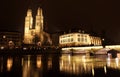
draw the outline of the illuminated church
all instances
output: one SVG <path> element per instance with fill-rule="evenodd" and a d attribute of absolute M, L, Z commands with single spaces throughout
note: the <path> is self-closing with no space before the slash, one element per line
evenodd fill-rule
<path fill-rule="evenodd" d="M 43 9 L 39 8 L 38 7 L 37 12 L 35 19 L 35 22 L 33 22 L 32 10 L 30 9 L 29 8 L 27 12 L 27 16 L 25 18 L 24 35 L 24 42 L 23 40 L 24 44 L 35 44 L 39 43 L 40 45 L 44 43 L 44 42 L 48 42 L 50 45 L 52 42 L 50 38 L 50 35 L 48 33 L 44 32 L 43 19 L 43 15 L 42 10 Z M 36 24 L 33 24 L 34 23 Z"/>

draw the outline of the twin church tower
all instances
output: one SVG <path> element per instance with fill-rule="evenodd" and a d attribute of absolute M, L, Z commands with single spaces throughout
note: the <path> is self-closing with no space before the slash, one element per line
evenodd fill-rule
<path fill-rule="evenodd" d="M 28 9 L 27 14 L 27 16 L 25 18 L 24 34 L 24 42 L 23 40 L 24 44 L 35 44 L 37 42 L 41 41 L 43 38 L 44 31 L 43 30 L 44 26 L 43 28 L 43 15 L 42 10 L 43 9 L 39 8 L 38 7 L 37 12 L 35 19 L 35 22 L 33 22 L 32 10 L 30 9 Z M 36 24 L 33 24 L 34 23 Z"/>

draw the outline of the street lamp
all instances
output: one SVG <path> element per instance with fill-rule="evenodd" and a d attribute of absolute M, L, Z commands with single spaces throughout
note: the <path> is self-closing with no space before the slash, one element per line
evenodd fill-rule
<path fill-rule="evenodd" d="M 3 39 L 7 38 L 5 37 L 7 36 L 3 35 Z"/>
<path fill-rule="evenodd" d="M 3 35 L 3 45 L 5 48 L 6 44 L 5 46 L 6 42 L 6 37 L 7 36 Z"/>

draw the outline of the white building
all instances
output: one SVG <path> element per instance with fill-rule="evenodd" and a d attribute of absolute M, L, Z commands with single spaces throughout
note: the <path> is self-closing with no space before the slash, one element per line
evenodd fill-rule
<path fill-rule="evenodd" d="M 77 46 L 90 45 L 101 45 L 102 43 L 101 39 L 99 38 L 101 37 L 90 36 L 89 34 L 81 33 L 67 33 L 69 34 L 64 34 L 60 36 L 59 37 L 59 44 L 61 47 L 68 46 Z"/>

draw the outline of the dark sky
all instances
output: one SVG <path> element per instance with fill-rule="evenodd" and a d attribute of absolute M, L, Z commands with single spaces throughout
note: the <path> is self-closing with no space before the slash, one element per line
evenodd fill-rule
<path fill-rule="evenodd" d="M 114 40 L 115 42 L 119 42 L 120 44 L 120 27 L 119 29 L 120 23 L 120 8 L 119 1 L 111 0 L 2 0 L 2 2 L 0 2 L 0 30 L 6 30 L 19 31 L 23 32 L 24 23 L 25 15 L 26 17 L 26 12 L 28 8 L 32 8 L 35 14 L 37 7 L 40 6 L 43 8 L 44 20 L 45 23 L 47 23 L 47 25 L 45 24 L 49 31 L 49 32 L 53 32 L 63 30 L 67 30 L 73 28 L 81 28 L 87 31 L 91 31 L 91 29 L 98 33 L 99 35 L 104 29 L 107 37 Z"/>

